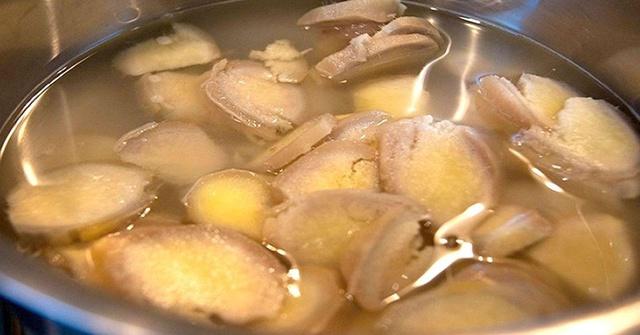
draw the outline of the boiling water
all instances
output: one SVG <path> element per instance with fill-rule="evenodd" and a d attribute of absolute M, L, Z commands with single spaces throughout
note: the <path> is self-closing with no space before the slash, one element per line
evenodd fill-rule
<path fill-rule="evenodd" d="M 0 193 L 5 194 L 21 180 L 36 184 L 42 174 L 54 168 L 82 161 L 111 159 L 113 142 L 127 132 L 152 120 L 151 116 L 142 111 L 136 100 L 133 78 L 123 76 L 114 69 L 111 62 L 116 52 L 139 41 L 166 31 L 168 26 L 163 23 L 115 40 L 98 50 L 37 95 L 24 108 L 18 123 L 12 126 L 11 136 L 7 140 L 0 165 Z M 405 15 L 425 16 L 437 27 L 448 34 L 452 42 L 449 54 L 434 65 L 426 77 L 425 88 L 430 94 L 427 111 L 437 118 L 465 122 L 467 113 L 474 113 L 469 89 L 481 75 L 496 73 L 512 79 L 524 72 L 560 79 L 569 83 L 588 96 L 606 99 L 616 105 L 622 104 L 586 73 L 566 60 L 529 40 L 459 17 L 417 6 L 411 6 Z M 313 46 L 312 33 L 296 27 L 295 22 L 304 12 L 318 5 L 317 1 L 294 1 L 255 0 L 236 2 L 200 9 L 177 16 L 172 20 L 191 23 L 209 32 L 227 58 L 246 58 L 250 50 L 261 50 L 275 39 L 290 39 L 300 51 Z M 164 187 L 150 211 L 184 217 L 184 210 L 179 199 L 185 190 Z M 262 148 L 240 137 L 225 138 L 218 139 L 242 157 L 249 158 Z M 343 90 L 330 91 L 330 110 L 343 114 L 351 112 Z M 637 202 L 625 202 L 615 207 L 616 214 L 631 223 L 638 210 Z M 529 178 L 524 174 L 509 176 L 516 180 Z M 606 204 L 587 204 L 591 206 L 611 208 Z M 325 100 L 310 103 L 327 106 Z M 208 65 L 195 69 L 199 71 L 207 71 Z M 6 220 L 4 230 L 11 233 Z M 415 68 L 412 72 L 416 73 L 421 69 Z M 309 59 L 312 65 L 316 59 Z"/>

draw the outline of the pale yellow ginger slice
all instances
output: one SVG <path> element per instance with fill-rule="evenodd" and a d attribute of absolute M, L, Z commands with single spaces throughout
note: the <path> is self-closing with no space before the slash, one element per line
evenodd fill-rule
<path fill-rule="evenodd" d="M 553 224 L 542 216 L 537 211 L 517 206 L 504 206 L 498 208 L 494 213 L 473 231 L 472 239 L 477 252 L 481 255 L 495 257 L 505 257 L 524 249 L 542 240 L 552 234 L 553 230 Z"/>
<path fill-rule="evenodd" d="M 384 307 L 383 300 L 394 293 L 412 283 L 420 277 L 432 262 L 433 248 L 427 245 L 432 241 L 425 241 L 422 231 L 428 229 L 428 216 L 421 210 L 409 210 L 401 205 L 390 210 L 377 220 L 374 226 L 358 235 L 342 259 L 341 268 L 343 275 L 347 281 L 347 293 L 353 296 L 358 305 L 367 310 L 376 311 L 380 310 Z"/>
<path fill-rule="evenodd" d="M 300 279 L 293 290 L 290 290 L 290 295 L 286 300 L 282 309 L 276 318 L 259 323 L 256 328 L 263 331 L 283 333 L 294 333 L 315 334 L 323 332 L 327 324 L 347 301 L 344 295 L 342 279 L 337 271 L 329 268 L 317 266 L 303 266 L 299 269 Z"/>
<path fill-rule="evenodd" d="M 281 190 L 286 196 L 290 198 L 316 191 L 332 189 L 359 189 L 378 190 L 378 170 L 375 150 L 366 144 L 347 141 L 330 141 L 325 143 L 303 156 L 283 170 L 274 180 L 273 185 Z"/>
<path fill-rule="evenodd" d="M 267 46 L 264 51 L 252 50 L 249 55 L 250 59 L 262 61 L 270 70 L 275 77 L 277 81 L 288 83 L 298 83 L 303 81 L 307 74 L 309 69 L 309 65 L 305 59 L 304 54 L 297 50 L 289 40 L 277 40 Z"/>
<path fill-rule="evenodd" d="M 215 317 L 235 325 L 277 316 L 287 294 L 285 286 L 286 270 L 276 258 L 259 244 L 235 232 L 203 225 L 182 225 L 162 228 L 143 228 L 109 236 L 97 242 L 91 250 L 96 266 L 103 274 L 105 285 L 132 298 L 194 319 L 205 320 Z"/>
<path fill-rule="evenodd" d="M 536 119 L 540 121 L 543 125 L 550 126 L 554 125 L 554 121 L 558 112 L 563 109 L 566 100 L 573 97 L 579 97 L 580 93 L 565 83 L 563 82 L 531 74 L 523 73 L 519 79 L 517 84 L 518 88 L 528 103 L 528 107 L 530 108 Z"/>
<path fill-rule="evenodd" d="M 389 192 L 408 196 L 416 200 L 429 209 L 435 222 L 443 223 L 457 215 L 473 204 L 482 203 L 489 207 L 495 202 L 498 173 L 491 151 L 481 137 L 469 127 L 456 125 L 448 121 L 435 122 L 429 115 L 396 121 L 383 126 L 378 133 L 380 159 L 380 172 L 383 189 Z"/>
<path fill-rule="evenodd" d="M 427 61 L 440 50 L 440 46 L 430 37 L 420 34 L 409 34 L 393 35 L 374 37 L 367 35 L 360 35 L 351 40 L 345 48 L 326 57 L 315 65 L 315 70 L 322 76 L 337 82 L 353 79 L 377 71 L 405 66 L 417 63 L 423 63 Z"/>
<path fill-rule="evenodd" d="M 399 0 L 349 0 L 315 8 L 307 12 L 298 20 L 297 24 L 301 26 L 333 26 L 356 22 L 371 21 L 381 23 L 387 22 L 402 14 L 406 8 Z"/>
<path fill-rule="evenodd" d="M 555 288 L 540 280 L 526 269 L 519 269 L 508 265 L 488 264 L 479 264 L 467 269 L 433 290 L 429 290 L 392 305 L 382 315 L 374 327 L 382 334 L 445 334 L 478 331 L 517 323 L 566 309 L 569 305 L 567 298 L 558 292 Z"/>
<path fill-rule="evenodd" d="M 189 218 L 195 223 L 227 228 L 240 232 L 256 240 L 260 240 L 262 236 L 262 228 L 267 212 L 275 202 L 271 187 L 263 177 L 252 172 L 243 170 L 230 169 L 217 172 L 200 178 L 185 196 L 184 201 Z"/>
<path fill-rule="evenodd" d="M 370 144 L 376 141 L 376 133 L 380 126 L 391 119 L 390 115 L 381 111 L 370 111 L 368 112 L 362 112 L 345 115 L 341 118 L 333 132 L 331 133 L 330 137 L 336 140 L 346 140 L 366 143 Z"/>
<path fill-rule="evenodd" d="M 552 271 L 586 297 L 597 300 L 609 301 L 617 298 L 628 291 L 634 284 L 637 268 L 637 261 L 635 253 L 634 242 L 626 223 L 619 219 L 608 214 L 596 213 L 579 214 L 559 220 L 552 235 L 528 251 L 528 255 L 535 261 Z"/>
<path fill-rule="evenodd" d="M 165 121 L 160 123 L 152 122 L 144 125 L 124 135 L 118 141 L 115 150 L 123 161 L 137 165 L 154 172 L 162 179 L 173 184 L 182 185 L 190 184 L 203 175 L 224 168 L 228 162 L 228 154 L 200 128 L 194 124 L 177 121 Z"/>
<path fill-rule="evenodd" d="M 410 117 L 427 113 L 428 94 L 423 88 L 423 84 L 418 77 L 411 75 L 395 75 L 371 80 L 365 82 L 357 85 L 353 90 L 353 98 L 354 108 L 356 112 L 379 110 L 386 112 L 394 118 Z"/>
<path fill-rule="evenodd" d="M 278 82 L 270 70 L 257 61 L 228 61 L 224 59 L 214 65 L 209 78 L 204 82 L 204 87 L 209 98 L 222 110 L 235 120 L 241 124 L 246 132 L 267 141 L 277 140 L 294 128 L 303 121 L 305 116 L 306 101 L 304 90 L 298 85 Z"/>
<path fill-rule="evenodd" d="M 155 72 L 176 69 L 196 65 L 209 63 L 221 56 L 220 50 L 213 39 L 207 33 L 192 25 L 175 22 L 172 26 L 174 32 L 169 35 L 165 35 L 144 41 L 119 53 L 114 60 L 114 66 L 124 74 L 136 76 L 151 72 Z"/>
<path fill-rule="evenodd" d="M 411 213 L 424 213 L 423 209 L 416 203 L 404 197 L 400 196 L 361 190 L 330 190 L 311 193 L 294 198 L 276 207 L 274 215 L 265 222 L 264 229 L 264 237 L 267 242 L 287 251 L 301 264 L 313 264 L 337 267 L 345 256 L 351 244 L 362 231 L 376 226 L 376 222 L 392 209 L 398 208 Z"/>
<path fill-rule="evenodd" d="M 22 235 L 37 239 L 44 239 L 51 243 L 67 243 L 78 240 L 82 241 L 91 240 L 117 229 L 148 206 L 155 197 L 152 182 L 152 175 L 138 168 L 102 163 L 82 163 L 61 168 L 41 176 L 37 185 L 22 183 L 16 186 L 7 197 L 9 217 L 15 231 Z"/>
<path fill-rule="evenodd" d="M 186 71 L 167 71 L 142 76 L 137 83 L 138 95 L 142 107 L 157 118 L 163 120 L 173 120 L 191 122 L 206 126 L 217 126 L 216 130 L 225 126 L 232 128 L 233 122 L 226 117 L 207 97 L 201 86 L 209 74 L 199 74 Z"/>
<path fill-rule="evenodd" d="M 640 194 L 640 183 L 638 179 L 640 168 L 640 141 L 632 128 L 620 115 L 617 109 L 603 100 L 594 100 L 590 98 L 572 98 L 567 100 L 565 106 L 557 115 L 557 123 L 550 131 L 535 126 L 518 134 L 513 140 L 514 145 L 537 166 L 548 172 L 566 179 L 592 185 L 599 190 L 624 198 L 632 198 Z"/>
<path fill-rule="evenodd" d="M 77 243 L 72 245 L 60 247 L 44 249 L 42 254 L 49 264 L 63 269 L 76 279 L 77 279 L 85 283 L 98 283 L 100 279 L 96 273 L 90 251 L 91 243 Z"/>
<path fill-rule="evenodd" d="M 579 93 L 565 83 L 548 78 L 525 73 L 521 75 L 517 87 L 505 78 L 494 75 L 486 76 L 480 79 L 478 83 L 480 96 L 486 103 L 480 105 L 479 112 L 498 117 L 510 124 L 522 128 L 527 128 L 533 125 L 544 127 L 550 127 L 554 126 L 557 113 L 562 109 L 566 100 L 573 97 L 578 97 Z"/>
<path fill-rule="evenodd" d="M 411 16 L 403 16 L 395 19 L 380 29 L 374 36 L 384 36 L 417 33 L 428 36 L 434 39 L 439 45 L 444 46 L 445 42 L 439 30 L 430 23 L 426 18 Z"/>
<path fill-rule="evenodd" d="M 336 118 L 330 114 L 324 114 L 302 124 L 270 147 L 257 157 L 253 161 L 250 165 L 253 169 L 264 172 L 269 171 L 277 171 L 311 150 L 326 137 L 331 133 L 336 126 Z"/>

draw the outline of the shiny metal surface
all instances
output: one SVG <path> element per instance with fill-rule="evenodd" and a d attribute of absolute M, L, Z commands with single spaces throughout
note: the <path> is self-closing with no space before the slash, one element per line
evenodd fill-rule
<path fill-rule="evenodd" d="M 156 19 L 167 18 L 177 11 L 214 2 L 221 3 L 226 1 L 184 0 L 112 0 L 108 1 L 82 0 L 5 0 L 0 3 L 0 75 L 2 82 L 0 92 L 0 118 L 6 122 L 12 112 L 33 89 L 77 55 L 122 32 L 134 29 Z M 640 0 L 619 0 L 615 2 L 604 0 L 424 0 L 417 2 L 495 24 L 539 42 L 558 52 L 593 74 L 613 90 L 637 112 L 640 108 Z M 79 285 L 35 260 L 28 259 L 18 253 L 10 242 L 0 239 L 0 295 L 60 323 L 72 325 L 91 333 L 130 334 L 184 334 L 213 333 L 210 329 L 201 328 L 157 311 L 138 307 Z M 620 334 L 640 331 L 640 297 L 610 307 L 557 318 L 545 324 L 534 324 L 525 329 L 512 329 L 507 333 L 536 334 Z M 284 0 L 292 3 L 296 0 Z"/>

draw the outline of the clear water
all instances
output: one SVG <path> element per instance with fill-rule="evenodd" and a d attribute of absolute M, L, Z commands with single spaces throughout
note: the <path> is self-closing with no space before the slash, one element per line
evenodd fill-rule
<path fill-rule="evenodd" d="M 22 116 L 7 139 L 0 164 L 0 193 L 5 194 L 21 180 L 36 181 L 42 174 L 54 168 L 85 160 L 108 158 L 112 155 L 110 144 L 126 132 L 153 119 L 142 111 L 136 101 L 133 79 L 122 76 L 110 65 L 114 54 L 125 47 L 167 29 L 166 25 L 160 24 L 116 40 L 103 47 L 51 85 L 21 111 Z M 479 76 L 495 72 L 512 79 L 525 72 L 561 79 L 569 83 L 587 95 L 596 98 L 604 98 L 617 105 L 622 104 L 583 71 L 564 59 L 527 39 L 441 12 L 432 11 L 423 7 L 411 6 L 405 15 L 427 16 L 432 23 L 450 36 L 452 43 L 450 53 L 433 67 L 426 79 L 425 86 L 431 97 L 428 103 L 428 112 L 438 118 L 464 122 L 466 113 L 473 113 L 469 88 Z M 245 58 L 252 49 L 262 50 L 267 44 L 277 39 L 290 39 L 300 50 L 313 47 L 312 33 L 296 27 L 295 22 L 305 11 L 318 5 L 318 1 L 292 1 L 254 0 L 229 3 L 186 13 L 173 19 L 193 24 L 211 33 L 227 58 Z M 178 200 L 183 190 L 164 188 L 151 210 L 179 216 L 185 215 Z M 633 218 L 638 211 L 637 202 L 626 202 L 615 211 L 624 218 Z M 340 113 L 350 113 L 340 93 L 333 92 L 335 100 L 332 109 Z M 238 151 L 253 145 L 240 139 L 227 139 L 227 145 Z M 510 176 L 514 178 L 527 178 L 523 175 Z M 2 229 L 10 234 L 10 229 L 6 226 Z M 259 151 L 258 147 L 247 150 Z M 418 68 L 409 71 L 419 72 Z"/>

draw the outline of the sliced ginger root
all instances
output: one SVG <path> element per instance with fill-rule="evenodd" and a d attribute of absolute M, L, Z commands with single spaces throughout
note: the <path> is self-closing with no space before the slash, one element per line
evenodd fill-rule
<path fill-rule="evenodd" d="M 489 207 L 495 202 L 498 173 L 492 154 L 482 139 L 471 128 L 456 125 L 448 121 L 434 122 L 430 116 L 395 121 L 384 126 L 378 133 L 380 156 L 380 172 L 384 190 L 413 198 L 429 209 L 435 222 L 443 223 L 461 213 L 470 206 L 476 203 L 483 203 Z"/>
<path fill-rule="evenodd" d="M 331 134 L 330 137 L 336 140 L 346 140 L 366 143 L 368 144 L 376 141 L 376 133 L 380 126 L 391 119 L 390 115 L 381 111 L 370 111 L 366 112 L 353 113 L 345 115 L 340 120 Z"/>
<path fill-rule="evenodd" d="M 482 104 L 477 104 L 479 113 L 486 114 L 490 120 L 501 119 L 504 123 L 503 127 L 512 130 L 514 126 L 521 128 L 527 128 L 533 125 L 544 127 L 552 127 L 555 123 L 556 115 L 562 108 L 567 99 L 580 96 L 578 92 L 566 84 L 552 79 L 525 73 L 521 75 L 517 85 L 512 84 L 508 79 L 494 75 L 486 76 L 478 80 L 479 98 L 484 100 Z"/>
<path fill-rule="evenodd" d="M 401 208 L 407 211 L 424 213 L 421 206 L 405 197 L 362 190 L 327 190 L 307 194 L 289 200 L 275 208 L 274 215 L 266 220 L 263 231 L 265 240 L 270 243 L 291 253 L 296 260 L 302 264 L 311 264 L 338 267 L 342 259 L 349 249 L 357 234 L 374 226 L 376 221 L 393 208 Z"/>
<path fill-rule="evenodd" d="M 216 316 L 232 324 L 241 324 L 260 319 L 275 317 L 279 311 L 287 294 L 285 286 L 286 270 L 273 255 L 257 243 L 235 232 L 203 225 L 181 225 L 162 228 L 147 227 L 109 236 L 97 242 L 92 249 L 92 255 L 96 265 L 103 275 L 106 286 L 131 297 L 197 320 L 206 320 Z"/>
<path fill-rule="evenodd" d="M 277 40 L 267 46 L 264 51 L 251 50 L 249 57 L 251 59 L 262 61 L 270 70 L 275 77 L 277 81 L 287 83 L 299 83 L 303 81 L 309 70 L 309 66 L 302 53 L 295 48 L 290 40 Z"/>
<path fill-rule="evenodd" d="M 200 178 L 186 195 L 184 200 L 189 218 L 199 224 L 228 228 L 239 232 L 256 240 L 260 240 L 262 236 L 262 226 L 267 212 L 275 202 L 274 196 L 271 188 L 265 179 L 259 175 L 249 171 L 231 169 L 217 172 Z"/>
<path fill-rule="evenodd" d="M 474 245 L 478 253 L 485 256 L 498 257 L 505 257 L 524 249 L 542 240 L 552 234 L 553 230 L 553 224 L 538 213 L 537 211 L 517 206 L 501 206 L 494 213 L 473 231 L 472 238 Z"/>
<path fill-rule="evenodd" d="M 297 160 L 282 171 L 274 180 L 273 185 L 279 188 L 286 196 L 291 198 L 311 192 L 332 189 L 359 189 L 378 190 L 378 172 L 375 149 L 365 144 L 348 141 L 328 141 Z"/>
<path fill-rule="evenodd" d="M 316 334 L 322 332 L 327 324 L 347 301 L 344 295 L 342 279 L 337 271 L 329 268 L 317 266 L 304 266 L 299 269 L 300 279 L 296 285 L 296 289 L 287 297 L 283 307 L 276 318 L 262 322 L 257 325 L 259 329 L 267 332 Z"/>
<path fill-rule="evenodd" d="M 380 110 L 386 112 L 394 118 L 410 117 L 425 114 L 428 100 L 428 94 L 423 88 L 423 83 L 417 81 L 420 78 L 412 75 L 396 75 L 370 80 L 357 85 L 353 90 L 353 99 L 355 112 L 361 112 L 375 110 Z"/>
<path fill-rule="evenodd" d="M 596 213 L 579 214 L 558 221 L 553 234 L 539 244 L 528 251 L 528 255 L 536 262 L 554 272 L 568 284 L 575 288 L 582 295 L 591 299 L 609 301 L 617 298 L 624 293 L 634 284 L 637 268 L 637 258 L 634 251 L 633 242 L 625 222 L 608 214 Z"/>
<path fill-rule="evenodd" d="M 638 175 L 640 168 L 640 141 L 634 131 L 619 114 L 617 109 L 604 101 L 587 98 L 572 98 L 567 100 L 563 108 L 557 115 L 557 124 L 549 130 L 535 126 L 521 132 L 512 139 L 514 147 L 531 160 L 533 164 L 555 175 L 568 180 L 590 185 L 598 191 L 625 198 L 632 198 L 640 194 L 640 181 Z"/>
<path fill-rule="evenodd" d="M 175 33 L 158 37 L 141 42 L 119 53 L 114 60 L 114 66 L 124 74 L 136 76 L 147 73 L 181 68 L 189 66 L 209 63 L 222 55 L 214 40 L 203 31 L 196 27 L 188 24 L 176 23 L 171 25 Z"/>
<path fill-rule="evenodd" d="M 104 163 L 81 163 L 58 169 L 39 177 L 39 184 L 33 185 L 22 183 L 15 187 L 8 196 L 8 215 L 17 233 L 36 240 L 43 239 L 52 244 L 67 244 L 74 241 L 88 241 L 113 231 L 125 224 L 129 218 L 136 216 L 146 208 L 155 198 L 151 174 L 138 168 Z"/>

